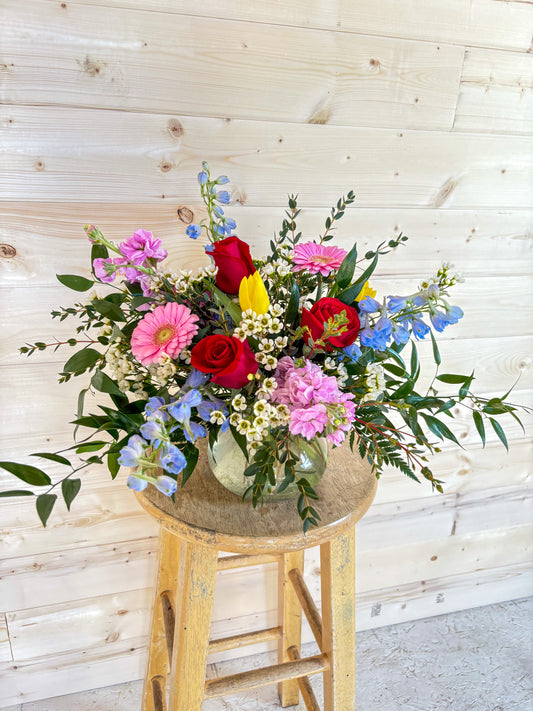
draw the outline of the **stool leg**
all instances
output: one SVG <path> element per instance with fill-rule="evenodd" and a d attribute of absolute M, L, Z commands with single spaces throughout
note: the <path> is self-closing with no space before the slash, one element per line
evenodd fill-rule
<path fill-rule="evenodd" d="M 166 629 L 173 616 L 172 611 L 168 609 L 171 604 L 175 611 L 175 593 L 177 586 L 180 558 L 180 539 L 168 531 L 161 527 L 160 532 L 157 570 L 152 611 L 151 636 L 143 693 L 143 711 L 165 711 L 165 685 L 168 672 L 170 668 Z"/>
<path fill-rule="evenodd" d="M 278 625 L 283 629 L 278 645 L 278 662 L 282 663 L 293 659 L 288 652 L 289 647 L 295 647 L 300 651 L 301 641 L 301 629 L 302 609 L 289 577 L 289 571 L 297 567 L 303 574 L 304 560 L 304 550 L 295 552 L 283 554 L 282 559 L 278 565 Z M 291 679 L 278 683 L 278 693 L 282 708 L 299 704 L 299 685 L 297 679 Z"/>
<path fill-rule="evenodd" d="M 341 535 L 332 541 L 321 545 L 321 573 L 323 640 L 324 652 L 330 660 L 330 669 L 324 672 L 324 711 L 355 711 L 355 528 L 349 532 Z"/>
<path fill-rule="evenodd" d="M 177 602 L 176 627 L 173 648 L 170 689 L 169 711 L 201 711 L 204 692 L 206 665 L 217 568 L 218 550 L 196 543 L 183 542 Z"/>

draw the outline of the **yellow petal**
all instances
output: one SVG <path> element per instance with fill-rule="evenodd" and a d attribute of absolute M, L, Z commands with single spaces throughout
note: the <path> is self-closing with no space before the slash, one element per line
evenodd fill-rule
<path fill-rule="evenodd" d="M 359 301 L 363 300 L 366 296 L 369 296 L 373 298 L 376 296 L 376 290 L 370 287 L 368 281 L 366 281 L 361 291 L 355 300 Z"/>
<path fill-rule="evenodd" d="M 252 309 L 258 314 L 264 314 L 268 311 L 270 304 L 268 295 L 263 281 L 258 271 L 256 271 L 251 278 L 253 286 L 252 287 L 253 292 L 252 297 L 253 304 Z"/>
<path fill-rule="evenodd" d="M 248 277 L 243 277 L 239 286 L 239 301 L 241 309 L 244 311 L 251 308 L 251 301 L 249 287 Z"/>

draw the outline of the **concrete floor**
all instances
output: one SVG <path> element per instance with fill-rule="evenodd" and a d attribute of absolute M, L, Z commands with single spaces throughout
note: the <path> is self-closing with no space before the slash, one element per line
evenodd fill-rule
<path fill-rule="evenodd" d="M 357 711 L 533 711 L 533 690 L 531 662 L 533 658 L 533 597 L 359 633 L 357 639 Z M 137 711 L 141 708 L 142 681 L 15 706 L 0 711 Z M 274 687 L 266 687 L 256 691 L 205 702 L 202 711 L 263 711 L 280 708 Z M 213 665 L 208 675 L 223 675 L 275 662 L 267 654 Z M 321 676 L 311 678 L 317 697 L 321 701 Z M 318 653 L 314 645 L 306 645 L 302 651 L 306 654 Z M 305 711 L 303 702 L 294 711 Z"/>

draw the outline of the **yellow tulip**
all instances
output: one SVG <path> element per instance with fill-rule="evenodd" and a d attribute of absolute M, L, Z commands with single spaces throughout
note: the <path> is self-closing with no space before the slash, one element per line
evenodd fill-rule
<path fill-rule="evenodd" d="M 243 278 L 239 287 L 239 301 L 242 310 L 252 309 L 258 315 L 267 313 L 270 305 L 269 298 L 264 284 L 258 271 L 249 276 Z"/>
<path fill-rule="evenodd" d="M 355 300 L 359 301 L 363 300 L 366 296 L 375 297 L 376 293 L 376 290 L 371 288 L 368 281 L 366 281 L 361 291 Z"/>

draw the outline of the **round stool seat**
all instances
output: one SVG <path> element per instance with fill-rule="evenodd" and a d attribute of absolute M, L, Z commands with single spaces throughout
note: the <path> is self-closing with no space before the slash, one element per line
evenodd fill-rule
<path fill-rule="evenodd" d="M 206 447 L 204 442 L 196 469 L 184 487 L 178 489 L 174 501 L 150 485 L 142 492 L 136 494 L 140 504 L 149 513 L 166 529 L 189 541 L 211 546 L 221 550 L 237 553 L 267 553 L 302 550 L 335 538 L 352 527 L 365 514 L 375 495 L 377 480 L 368 462 L 362 460 L 357 452 L 352 453 L 348 443 L 331 451 L 328 460 L 327 470 L 316 488 L 320 500 L 310 502 L 322 517 L 318 526 L 311 526 L 304 535 L 301 520 L 296 509 L 296 499 L 267 501 L 253 510 L 249 497 L 245 500 L 225 489 L 212 474 L 208 464 Z"/>

